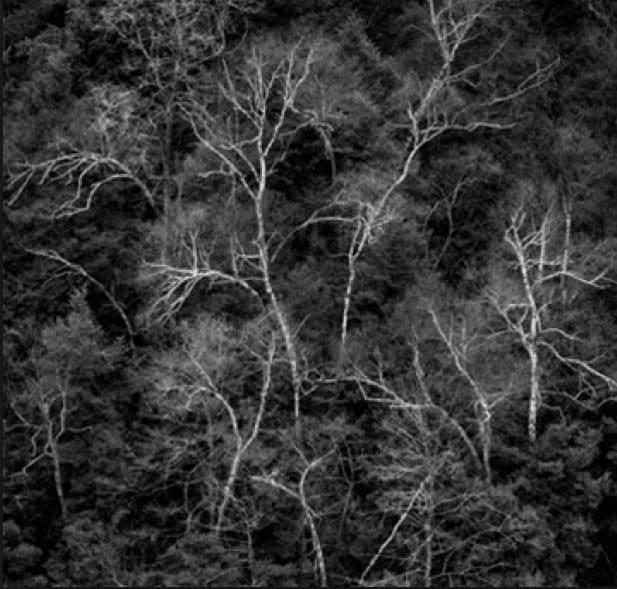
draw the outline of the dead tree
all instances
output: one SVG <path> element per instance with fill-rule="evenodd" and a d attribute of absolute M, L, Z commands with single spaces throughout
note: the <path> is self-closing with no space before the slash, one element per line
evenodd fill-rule
<path fill-rule="evenodd" d="M 320 128 L 323 137 L 327 136 L 328 122 L 319 118 L 313 105 L 303 106 L 300 95 L 310 76 L 315 56 L 313 49 L 297 43 L 277 62 L 273 62 L 257 48 L 253 48 L 239 72 L 232 72 L 227 64 L 223 65 L 222 79 L 218 87 L 221 106 L 216 113 L 197 91 L 191 94 L 182 108 L 185 117 L 191 126 L 201 148 L 213 158 L 216 166 L 199 174 L 203 180 L 219 175 L 228 181 L 235 199 L 236 189 L 251 202 L 253 233 L 248 243 L 232 227 L 229 243 L 229 270 L 214 269 L 204 246 L 197 243 L 196 235 L 191 237 L 191 245 L 193 264 L 191 269 L 164 264 L 151 266 L 165 284 L 165 295 L 157 303 L 164 303 L 165 315 L 182 305 L 191 289 L 199 280 L 210 279 L 238 285 L 261 300 L 256 288 L 265 290 L 265 303 L 272 315 L 284 342 L 292 386 L 294 423 L 300 432 L 300 401 L 302 394 L 302 368 L 296 342 L 296 334 L 289 315 L 272 279 L 273 245 L 268 230 L 267 200 L 269 195 L 269 180 L 279 165 L 285 160 L 290 142 L 304 127 Z"/>
<path fill-rule="evenodd" d="M 440 136 L 450 131 L 472 132 L 481 129 L 503 130 L 513 127 L 514 123 L 500 119 L 493 113 L 499 106 L 513 101 L 527 92 L 541 85 L 552 73 L 558 61 L 537 67 L 512 90 L 503 93 L 495 92 L 476 103 L 466 104 L 454 99 L 459 85 L 471 83 L 470 78 L 475 72 L 489 66 L 504 48 L 505 42 L 498 45 L 486 58 L 456 70 L 455 62 L 461 49 L 475 37 L 474 29 L 488 16 L 495 0 L 428 0 L 430 34 L 435 41 L 440 55 L 440 68 L 426 80 L 420 80 L 414 75 L 418 96 L 409 100 L 406 116 L 407 122 L 396 126 L 406 128 L 409 132 L 406 157 L 399 172 L 387 181 L 375 201 L 369 202 L 365 199 L 356 199 L 354 230 L 347 257 L 348 271 L 341 322 L 341 354 L 345 352 L 350 301 L 357 274 L 356 263 L 364 250 L 392 219 L 396 218 L 393 197 L 414 168 L 421 150 Z"/>
<path fill-rule="evenodd" d="M 564 243 L 557 239 L 559 235 L 558 226 L 561 220 L 552 208 L 548 209 L 536 225 L 521 203 L 512 214 L 504 234 L 504 241 L 512 260 L 515 282 L 507 292 L 495 286 L 487 291 L 487 298 L 505 323 L 505 334 L 513 336 L 524 349 L 528 359 L 529 383 L 528 434 L 531 443 L 535 442 L 537 435 L 537 416 L 542 403 L 542 385 L 543 359 L 546 354 L 580 376 L 589 391 L 595 391 L 599 385 L 613 391 L 617 390 L 617 379 L 594 366 L 594 359 L 574 356 L 562 351 L 565 344 L 573 345 L 580 341 L 576 334 L 551 322 L 551 310 L 561 302 L 561 290 L 564 286 L 564 278 L 570 282 L 569 293 L 573 286 L 600 289 L 609 286 L 611 282 L 607 276 L 608 268 L 592 274 L 585 267 L 585 257 L 578 256 L 578 260 L 573 260 L 575 251 L 569 241 Z M 576 400 L 585 394 L 582 389 Z"/>

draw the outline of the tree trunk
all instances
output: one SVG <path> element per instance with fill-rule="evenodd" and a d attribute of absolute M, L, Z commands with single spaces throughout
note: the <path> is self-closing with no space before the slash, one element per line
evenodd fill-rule
<path fill-rule="evenodd" d="M 491 417 L 490 408 L 485 398 L 480 397 L 478 401 L 480 405 L 480 414 L 478 417 L 478 425 L 481 443 L 482 453 L 482 460 L 487 480 L 490 484 L 491 478 L 490 457 L 491 435 Z"/>
<path fill-rule="evenodd" d="M 54 476 L 56 491 L 61 510 L 61 516 L 64 524 L 66 524 L 68 520 L 68 511 L 66 505 L 66 501 L 63 489 L 63 483 L 61 469 L 61 464 L 58 443 L 51 430 L 51 423 L 48 428 L 48 442 L 53 462 Z"/>
<path fill-rule="evenodd" d="M 266 238 L 263 202 L 266 189 L 267 170 L 265 159 L 261 158 L 260 163 L 260 183 L 254 199 L 254 208 L 257 225 L 257 237 L 255 241 L 257 246 L 262 277 L 267 294 L 285 343 L 287 357 L 289 364 L 293 390 L 294 418 L 294 427 L 297 440 L 300 441 L 302 433 L 300 419 L 300 400 L 302 383 L 301 381 L 295 344 L 289 323 L 271 282 L 270 267 L 270 257 Z"/>
<path fill-rule="evenodd" d="M 431 475 L 427 485 L 427 495 L 429 504 L 424 526 L 425 542 L 426 547 L 425 551 L 424 574 L 424 586 L 429 588 L 432 584 L 432 573 L 433 561 L 432 538 L 434 526 L 434 520 L 433 522 L 434 512 L 433 498 L 434 494 L 434 481 Z"/>
<path fill-rule="evenodd" d="M 530 361 L 530 393 L 529 404 L 528 427 L 529 440 L 533 445 L 536 441 L 537 435 L 537 416 L 541 399 L 540 392 L 540 372 L 538 360 L 538 352 L 535 345 L 531 344 L 528 350 Z"/>
<path fill-rule="evenodd" d="M 166 110 L 165 117 L 161 149 L 163 172 L 163 185 L 164 193 L 163 198 L 164 232 L 162 258 L 163 263 L 167 263 L 169 258 L 171 238 L 170 239 L 171 225 L 171 217 L 172 211 L 171 200 L 173 195 L 171 153 L 172 110 L 169 105 Z"/>
<path fill-rule="evenodd" d="M 569 268 L 570 246 L 571 236 L 572 210 L 571 201 L 567 199 L 563 203 L 565 219 L 565 231 L 563 251 L 562 265 L 561 269 L 562 273 L 561 278 L 561 294 L 562 304 L 565 308 L 567 304 L 568 298 L 568 286 L 567 284 L 568 278 L 566 274 Z"/>

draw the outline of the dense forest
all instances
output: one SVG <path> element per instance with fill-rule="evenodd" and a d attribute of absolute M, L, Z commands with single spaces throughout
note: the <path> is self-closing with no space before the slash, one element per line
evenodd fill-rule
<path fill-rule="evenodd" d="M 611 0 L 11 0 L 4 0 L 4 398 L 4 583 L 31 586 L 361 585 L 366 586 L 578 586 L 617 585 L 617 3 Z"/>

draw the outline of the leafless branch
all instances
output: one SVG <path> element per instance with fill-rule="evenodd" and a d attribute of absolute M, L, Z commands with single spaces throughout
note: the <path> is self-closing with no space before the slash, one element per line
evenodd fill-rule
<path fill-rule="evenodd" d="M 361 585 L 365 585 L 367 577 L 384 552 L 395 538 L 396 538 L 398 531 L 407 518 L 417 502 L 424 492 L 424 488 L 428 480 L 428 476 L 420 484 L 409 501 L 406 508 L 401 515 L 393 527 L 390 533 L 386 539 L 381 545 L 369 563 L 363 571 L 358 582 Z"/>
<path fill-rule="evenodd" d="M 324 462 L 333 452 L 333 450 L 311 461 L 307 460 L 303 453 L 296 447 L 305 465 L 296 488 L 292 488 L 285 484 L 278 481 L 274 472 L 269 475 L 252 476 L 252 480 L 266 484 L 281 491 L 297 500 L 300 504 L 304 512 L 311 536 L 311 539 L 319 572 L 320 586 L 324 587 L 328 586 L 326 565 L 322 546 L 315 521 L 318 515 L 310 506 L 306 494 L 306 482 L 310 473 Z"/>
<path fill-rule="evenodd" d="M 550 324 L 552 307 L 559 301 L 563 302 L 563 296 L 557 296 L 560 290 L 567 288 L 563 278 L 568 278 L 573 283 L 593 288 L 604 288 L 608 283 L 606 276 L 608 268 L 589 277 L 575 267 L 571 251 L 572 245 L 569 239 L 563 244 L 556 239 L 556 227 L 560 221 L 553 208 L 549 207 L 538 224 L 534 224 L 521 203 L 511 215 L 509 224 L 504 233 L 504 240 L 513 256 L 519 291 L 515 293 L 506 293 L 494 288 L 486 292 L 486 298 L 506 323 L 506 333 L 514 334 L 527 353 L 529 363 L 530 395 L 528 421 L 528 432 L 531 443 L 535 441 L 537 414 L 542 402 L 542 361 L 541 350 L 548 350 L 555 359 L 581 376 L 593 377 L 612 390 L 617 386 L 617 382 L 611 377 L 593 366 L 592 361 L 566 355 L 560 352 L 558 342 L 564 340 L 570 344 L 580 342 L 580 338 L 562 327 Z M 565 223 L 569 222 L 566 214 Z"/>
<path fill-rule="evenodd" d="M 15 173 L 10 176 L 7 187 L 14 192 L 8 202 L 9 206 L 14 206 L 30 183 L 38 178 L 38 184 L 54 183 L 75 184 L 75 192 L 72 198 L 64 202 L 54 210 L 52 217 L 57 218 L 68 217 L 89 210 L 96 194 L 103 186 L 109 183 L 123 180 L 128 181 L 137 186 L 153 208 L 155 208 L 154 198 L 150 190 L 137 174 L 126 165 L 114 157 L 93 152 L 78 151 L 58 156 L 38 163 L 25 163 L 20 165 L 21 171 Z"/>
<path fill-rule="evenodd" d="M 109 290 L 99 281 L 92 276 L 81 266 L 69 261 L 54 250 L 49 249 L 43 250 L 25 248 L 25 251 L 34 255 L 46 258 L 61 264 L 68 268 L 72 271 L 82 276 L 97 287 L 104 295 L 118 314 L 124 324 L 128 337 L 130 347 L 133 354 L 135 354 L 134 337 L 135 334 L 130 321 L 123 308 Z"/>

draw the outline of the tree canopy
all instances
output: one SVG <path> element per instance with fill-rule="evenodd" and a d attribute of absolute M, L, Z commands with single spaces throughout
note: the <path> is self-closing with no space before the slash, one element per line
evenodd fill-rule
<path fill-rule="evenodd" d="M 196 586 L 263 585 L 300 586 L 584 586 L 617 584 L 617 191 L 617 13 L 611 0 L 536 1 L 462 0 L 388 0 L 376 4 L 351 0 L 50 0 L 5 3 L 4 167 L 4 583 L 22 585 Z"/>

